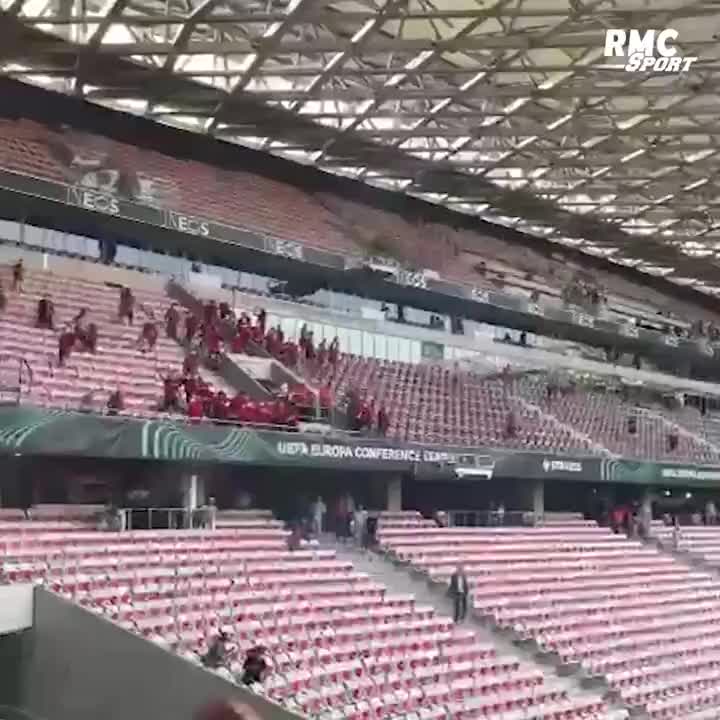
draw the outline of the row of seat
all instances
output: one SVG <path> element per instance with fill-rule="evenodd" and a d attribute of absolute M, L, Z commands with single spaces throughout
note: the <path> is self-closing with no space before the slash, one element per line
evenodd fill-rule
<path fill-rule="evenodd" d="M 168 208 L 247 229 L 257 233 L 328 249 L 336 253 L 363 255 L 380 241 L 390 252 L 415 266 L 421 265 L 456 280 L 481 287 L 500 284 L 506 292 L 529 297 L 534 290 L 542 293 L 543 301 L 558 303 L 562 288 L 572 280 L 575 270 L 564 263 L 470 230 L 460 230 L 445 224 L 409 222 L 398 214 L 382 211 L 372 206 L 325 193 L 312 193 L 292 184 L 272 179 L 262 174 L 221 168 L 194 161 L 178 160 L 161 153 L 66 128 L 61 131 L 30 120 L 4 118 L 0 120 L 0 167 L 37 177 L 84 186 L 111 193 L 123 193 L 140 202 Z M 640 296 L 634 284 L 606 272 L 600 281 L 613 286 L 616 293 L 639 300 L 649 316 L 667 308 L 667 298 L 647 287 Z M 695 307 L 686 309 L 695 318 L 700 311 Z"/>
<path fill-rule="evenodd" d="M 305 364 L 308 380 L 318 386 L 328 383 L 337 398 L 342 398 L 349 389 L 359 390 L 379 408 L 391 409 L 388 435 L 396 441 L 584 453 L 610 452 L 646 459 L 671 459 L 705 463 L 720 462 L 720 448 L 689 431 L 679 434 L 677 449 L 669 451 L 666 437 L 673 424 L 672 419 L 648 412 L 639 416 L 637 434 L 627 434 L 627 417 L 634 409 L 614 396 L 584 392 L 547 399 L 547 378 L 540 375 L 491 380 L 431 363 L 412 364 L 357 357 L 343 353 L 336 364 Z M 4 353 L 0 370 L 10 382 L 18 369 L 8 358 L 25 358 L 32 368 L 32 386 L 27 401 L 40 405 L 75 408 L 81 405 L 103 408 L 109 394 L 123 387 L 127 412 L 154 413 L 161 397 L 163 375 L 180 372 L 184 350 L 161 332 L 154 354 L 141 353 L 137 346 L 139 327 L 129 327 L 117 321 L 118 289 L 92 280 L 72 280 L 44 272 L 27 271 L 22 293 L 7 291 L 8 303 L 0 318 L 0 346 Z M 99 346 L 96 354 L 75 352 L 64 367 L 57 367 L 57 333 L 34 327 L 35 305 L 44 294 L 55 302 L 58 328 L 69 321 L 83 308 L 90 308 L 90 320 L 99 326 Z M 162 291 L 136 290 L 138 325 L 150 314 L 160 320 L 170 301 Z M 6 288 L 11 286 L 9 267 L 0 270 Z"/>
<path fill-rule="evenodd" d="M 128 412 L 152 412 L 162 398 L 162 376 L 167 373 L 180 373 L 184 354 L 182 348 L 174 341 L 160 334 L 155 352 L 144 354 L 138 348 L 137 341 L 142 324 L 147 319 L 143 308 L 160 320 L 171 302 L 164 293 L 136 290 L 136 318 L 134 327 L 118 321 L 119 289 L 89 280 L 70 279 L 45 272 L 26 271 L 22 292 L 12 292 L 11 269 L 0 267 L 0 277 L 6 289 L 7 306 L 0 316 L 0 346 L 3 352 L 4 373 L 17 373 L 17 366 L 12 364 L 11 359 L 21 357 L 30 364 L 33 379 L 27 399 L 34 404 L 76 408 L 90 398 L 93 404 L 103 408 L 110 393 L 122 387 Z M 74 351 L 63 367 L 58 367 L 58 332 L 35 327 L 37 302 L 46 294 L 55 305 L 55 324 L 58 329 L 66 328 L 81 309 L 88 308 L 88 321 L 98 325 L 99 337 L 96 354 Z"/>
<path fill-rule="evenodd" d="M 460 717 L 499 720 L 528 717 L 550 720 L 617 720 L 599 696 L 573 695 L 534 666 L 498 655 L 494 646 L 407 595 L 394 595 L 331 551 L 309 544 L 294 552 L 287 550 L 287 532 L 268 515 L 240 515 L 219 517 L 216 531 L 135 531 L 122 533 L 94 532 L 77 523 L 55 519 L 36 524 L 11 517 L 0 520 L 0 543 L 5 581 L 40 583 L 123 626 L 194 660 L 207 650 L 210 638 L 222 628 L 229 632 L 238 651 L 231 659 L 227 676 L 240 672 L 245 648 L 260 644 L 267 648 L 273 671 L 260 691 L 293 710 L 309 717 L 362 720 Z"/>
<path fill-rule="evenodd" d="M 379 532 L 379 544 L 398 559 L 422 570 L 433 580 L 445 584 L 459 562 L 463 564 L 471 584 L 473 610 L 523 638 L 534 639 L 544 650 L 555 652 L 565 661 L 579 663 L 587 673 L 603 675 L 626 704 L 647 712 L 651 718 L 700 717 L 720 691 L 716 660 L 706 652 L 720 636 L 720 581 L 712 574 L 691 568 L 651 547 L 600 528 L 574 524 L 522 529 L 428 528 L 417 514 L 409 513 L 402 527 L 382 528 Z"/>

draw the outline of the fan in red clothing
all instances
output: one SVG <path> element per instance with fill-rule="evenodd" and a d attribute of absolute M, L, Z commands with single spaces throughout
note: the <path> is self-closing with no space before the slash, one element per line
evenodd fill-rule
<path fill-rule="evenodd" d="M 139 336 L 137 341 L 138 349 L 143 353 L 155 351 L 159 335 L 157 327 L 155 323 L 151 321 L 144 322 Z"/>
<path fill-rule="evenodd" d="M 288 396 L 289 401 L 298 408 L 301 415 L 313 415 L 315 407 L 315 395 L 306 385 L 296 385 L 291 387 Z"/>
<path fill-rule="evenodd" d="M 229 403 L 228 399 L 224 391 L 219 391 L 212 400 L 212 412 L 211 414 L 214 419 L 221 420 L 226 420 L 228 415 Z"/>
<path fill-rule="evenodd" d="M 219 305 L 219 317 L 221 321 L 230 320 L 234 318 L 233 312 L 230 306 L 227 302 L 221 302 Z"/>
<path fill-rule="evenodd" d="M 295 426 L 298 420 L 296 410 L 294 406 L 284 398 L 279 398 L 274 403 L 272 419 L 273 424 L 282 425 Z"/>
<path fill-rule="evenodd" d="M 83 341 L 84 349 L 91 353 L 95 354 L 97 350 L 98 339 L 99 333 L 97 323 L 92 322 L 87 325 Z"/>
<path fill-rule="evenodd" d="M 200 377 L 198 377 L 196 383 L 196 397 L 202 402 L 203 412 L 204 416 L 210 416 L 212 412 L 212 405 L 214 398 L 214 394 L 208 384 Z"/>
<path fill-rule="evenodd" d="M 250 326 L 246 324 L 242 325 L 238 322 L 237 332 L 232 341 L 231 349 L 233 353 L 243 354 L 246 352 L 248 344 L 252 338 L 252 334 Z"/>
<path fill-rule="evenodd" d="M 196 397 L 192 397 L 187 405 L 187 413 L 189 417 L 193 420 L 199 421 L 204 415 L 204 411 L 203 402 L 200 398 Z"/>
<path fill-rule="evenodd" d="M 197 375 L 199 371 L 200 359 L 196 353 L 189 353 L 185 358 L 183 362 L 182 372 L 184 376 L 193 376 Z"/>
<path fill-rule="evenodd" d="M 205 345 L 207 352 L 207 362 L 210 367 L 216 369 L 220 366 L 221 356 L 223 348 L 223 342 L 221 334 L 215 325 L 206 326 L 205 337 Z"/>
<path fill-rule="evenodd" d="M 328 354 L 328 360 L 333 366 L 336 365 L 339 357 L 339 340 L 337 336 L 333 338 L 333 339 L 329 347 Z"/>
<path fill-rule="evenodd" d="M 167 337 L 178 341 L 178 328 L 180 321 L 180 314 L 178 308 L 177 303 L 173 302 L 166 312 L 164 317 L 165 323 L 165 329 Z"/>
<path fill-rule="evenodd" d="M 58 343 L 58 366 L 64 366 L 65 361 L 70 355 L 76 343 L 76 334 L 71 330 L 66 330 L 59 336 Z"/>
<path fill-rule="evenodd" d="M 315 360 L 316 356 L 316 350 L 314 342 L 314 334 L 311 330 L 307 335 L 305 339 L 305 346 L 304 346 L 306 358 L 311 361 Z"/>
<path fill-rule="evenodd" d="M 320 408 L 320 416 L 325 419 L 329 418 L 332 409 L 334 405 L 334 395 L 332 389 L 331 383 L 328 382 L 320 387 L 318 391 L 318 401 Z"/>
<path fill-rule="evenodd" d="M 127 320 L 129 325 L 133 324 L 135 304 L 135 298 L 131 290 L 127 287 L 123 287 L 120 292 L 120 297 L 118 314 L 121 322 Z"/>
<path fill-rule="evenodd" d="M 13 269 L 13 291 L 18 292 L 23 292 L 23 288 L 25 273 L 24 263 L 22 257 L 14 264 Z"/>
<path fill-rule="evenodd" d="M 197 318 L 191 313 L 187 313 L 185 319 L 185 341 L 189 344 L 193 342 L 196 336 L 199 327 L 199 323 Z"/>
<path fill-rule="evenodd" d="M 318 394 L 319 398 L 319 402 L 321 409 L 330 409 L 334 404 L 334 400 L 331 383 L 328 382 L 320 387 Z"/>
<path fill-rule="evenodd" d="M 265 347 L 270 354 L 274 356 L 278 353 L 279 348 L 277 332 L 276 329 L 271 327 L 268 331 L 265 337 Z"/>
<path fill-rule="evenodd" d="M 211 301 L 205 304 L 203 308 L 203 319 L 206 326 L 210 326 L 216 324 L 219 316 L 218 308 L 217 304 L 213 299 Z"/>
<path fill-rule="evenodd" d="M 363 428 L 367 428 L 371 427 L 373 419 L 373 409 L 371 404 L 365 401 L 361 402 L 360 417 L 361 422 Z"/>
<path fill-rule="evenodd" d="M 54 330 L 54 304 L 46 294 L 38 303 L 37 307 L 36 322 L 36 327 L 47 329 Z"/>
<path fill-rule="evenodd" d="M 280 350 L 279 355 L 281 361 L 290 367 L 294 367 L 297 366 L 299 358 L 299 350 L 297 345 L 294 342 L 290 341 L 283 344 Z"/>
<path fill-rule="evenodd" d="M 260 309 L 256 316 L 256 327 L 258 327 L 261 332 L 262 336 L 265 336 L 267 316 L 265 309 Z"/>
<path fill-rule="evenodd" d="M 163 379 L 163 399 L 160 410 L 165 412 L 180 411 L 179 388 L 182 381 L 169 373 Z"/>
<path fill-rule="evenodd" d="M 328 358 L 328 352 L 327 344 L 324 338 L 319 344 L 317 350 L 317 361 L 319 366 L 323 366 Z"/>
<path fill-rule="evenodd" d="M 259 424 L 272 424 L 275 422 L 276 412 L 276 401 L 263 401 L 256 403 L 255 411 L 255 422 Z"/>
<path fill-rule="evenodd" d="M 389 416 L 385 410 L 385 408 L 381 406 L 377 414 L 377 427 L 379 435 L 385 438 L 390 427 L 390 420 Z"/>
<path fill-rule="evenodd" d="M 241 419 L 242 409 L 249 399 L 245 393 L 239 393 L 229 401 L 227 412 L 227 419 L 234 421 L 240 421 Z"/>
<path fill-rule="evenodd" d="M 250 328 L 251 338 L 254 343 L 260 345 L 264 342 L 265 334 L 263 327 L 258 324 L 255 324 Z"/>

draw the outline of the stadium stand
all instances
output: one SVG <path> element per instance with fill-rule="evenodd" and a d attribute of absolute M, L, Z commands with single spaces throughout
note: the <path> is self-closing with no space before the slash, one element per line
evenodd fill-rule
<path fill-rule="evenodd" d="M 681 525 L 679 516 L 678 523 L 677 538 L 674 526 L 666 521 L 660 520 L 653 521 L 651 525 L 651 536 L 659 541 L 662 547 L 684 553 L 690 558 L 701 563 L 705 566 L 714 569 L 720 567 L 720 527 L 716 524 L 717 518 L 703 518 L 707 524 L 701 524 L 701 516 L 698 512 L 695 517 L 686 518 L 690 521 Z"/>
<path fill-rule="evenodd" d="M 402 262 L 438 272 L 445 277 L 479 287 L 501 288 L 526 298 L 536 297 L 542 303 L 568 302 L 564 289 L 580 282 L 596 287 L 601 296 L 610 291 L 607 307 L 601 302 L 591 309 L 615 313 L 624 318 L 639 318 L 657 324 L 661 312 L 664 325 L 684 331 L 691 325 L 676 314 L 710 322 L 718 319 L 710 312 L 672 300 L 647 287 L 640 292 L 633 283 L 604 272 L 589 279 L 583 269 L 558 255 L 550 258 L 528 249 L 511 246 L 493 238 L 421 220 L 409 222 L 398 215 L 321 192 L 315 194 L 290 184 L 242 171 L 231 171 L 195 162 L 177 160 L 166 155 L 69 128 L 52 128 L 31 120 L 0 119 L 0 166 L 11 171 L 115 193 L 199 217 L 205 217 L 283 240 L 298 241 L 298 227 L 302 228 L 301 243 L 345 254 L 358 255 L 392 253 Z"/>
<path fill-rule="evenodd" d="M 547 394 L 554 378 L 542 372 L 525 373 L 508 367 L 510 375 L 485 377 L 469 370 L 432 362 L 398 362 L 340 352 L 335 362 L 329 362 L 327 352 L 318 357 L 316 347 L 312 359 L 292 360 L 285 351 L 273 354 L 306 382 L 316 392 L 323 387 L 342 405 L 350 390 L 356 392 L 369 410 L 368 430 L 376 427 L 378 410 L 384 409 L 388 416 L 387 437 L 397 441 L 622 455 L 633 458 L 711 463 L 720 460 L 720 449 L 705 431 L 713 424 L 693 408 L 637 407 L 616 392 L 576 387 Z M 162 289 L 148 290 L 142 275 L 125 272 L 125 280 L 139 279 L 134 288 L 138 309 L 135 327 L 120 324 L 117 319 L 119 288 L 103 282 L 64 277 L 46 271 L 26 270 L 24 293 L 11 293 L 12 269 L 7 266 L 0 275 L 7 290 L 8 306 L 0 318 L 3 353 L 24 358 L 32 371 L 31 393 L 22 400 L 45 406 L 104 410 L 108 396 L 121 386 L 125 396 L 126 413 L 156 413 L 163 402 L 163 378 L 174 375 L 180 383 L 185 350 L 161 329 L 155 351 L 143 354 L 137 347 L 139 326 L 150 316 L 161 319 L 171 300 Z M 81 308 L 90 308 L 90 319 L 98 325 L 100 342 L 96 353 L 75 352 L 64 367 L 57 367 L 57 332 L 34 327 L 37 301 L 46 294 L 56 305 L 56 328 L 66 327 Z M 280 411 L 271 403 L 251 416 L 243 412 L 223 412 L 215 417 L 245 422 L 285 423 L 290 415 Z M 211 393 L 222 389 L 230 401 L 236 394 L 218 376 L 202 371 Z M 301 338 L 290 335 L 284 339 L 294 346 L 296 356 Z M 247 305 L 232 308 L 237 315 L 255 310 Z M 628 433 L 628 419 L 636 418 L 636 433 Z M 667 437 L 677 434 L 677 445 L 670 448 Z M 214 415 L 207 406 L 195 417 Z M 267 321 L 268 329 L 280 321 L 273 315 Z M 94 266 L 87 264 L 88 278 Z"/>
<path fill-rule="evenodd" d="M 614 534 L 585 520 L 567 521 L 531 529 L 430 528 L 417 514 L 406 514 L 401 525 L 382 525 L 378 537 L 381 546 L 399 560 L 418 567 L 434 581 L 446 584 L 458 561 L 463 563 L 472 586 L 475 612 L 514 632 L 518 638 L 533 639 L 543 650 L 557 654 L 564 662 L 578 663 L 588 675 L 603 676 L 624 702 L 654 718 L 711 718 L 720 696 L 716 660 L 709 650 L 715 641 L 711 624 L 717 613 L 720 587 L 714 575 L 690 567 L 634 540 Z"/>
<path fill-rule="evenodd" d="M 24 358 L 30 365 L 33 376 L 31 401 L 42 405 L 77 408 L 88 395 L 96 395 L 93 401 L 102 407 L 109 394 L 123 387 L 127 411 L 150 412 L 156 409 L 162 397 L 161 375 L 168 371 L 180 373 L 184 355 L 179 345 L 160 334 L 155 353 L 143 354 L 137 348 L 138 335 L 143 322 L 147 319 L 139 308 L 143 306 L 158 318 L 163 317 L 169 301 L 163 294 L 137 289 L 138 315 L 135 326 L 122 325 L 118 320 L 119 288 L 92 281 L 59 277 L 51 274 L 26 271 L 23 293 L 8 292 L 8 306 L 0 317 L 0 335 L 3 352 Z M 72 327 L 72 319 L 84 308 L 89 310 L 88 320 L 98 325 L 99 339 L 96 353 L 73 352 L 64 367 L 58 367 L 58 333 L 65 327 Z M 56 331 L 35 327 L 37 302 L 46 295 L 54 302 Z M 10 267 L 0 274 L 6 289 L 12 286 Z"/>
<path fill-rule="evenodd" d="M 308 717 L 368 719 L 424 717 L 503 718 L 519 717 L 609 720 L 620 716 L 593 694 L 572 695 L 537 668 L 498 654 L 494 646 L 407 596 L 390 596 L 385 588 L 335 556 L 334 551 L 307 546 L 291 553 L 287 546 L 287 532 L 268 513 L 260 511 L 236 512 L 225 522 L 219 517 L 216 531 L 143 531 L 118 534 L 95 532 L 61 518 L 26 522 L 4 510 L 0 522 L 0 544 L 4 558 L 4 575 L 7 581 L 40 583 L 127 628 L 197 661 L 221 627 L 230 635 L 237 651 L 263 645 L 272 663 L 272 672 L 259 691 Z M 230 661 L 230 675 L 242 673 L 242 652 Z"/>
<path fill-rule="evenodd" d="M 142 187 L 128 187 L 125 180 L 138 174 L 150 186 L 162 179 L 163 190 L 159 193 L 163 200 L 175 201 L 177 210 L 193 215 L 209 217 L 282 239 L 295 240 L 298 226 L 302 226 L 307 244 L 342 251 L 358 249 L 347 237 L 334 229 L 328 213 L 309 195 L 289 185 L 244 172 L 231 173 L 196 162 L 182 162 L 164 155 L 82 133 L 58 133 L 35 122 L 1 120 L 0 129 L 3 139 L 0 149 L 0 166 L 21 173 L 58 180 L 77 182 L 100 189 L 125 189 L 137 194 L 144 192 Z"/>
<path fill-rule="evenodd" d="M 62 470 L 49 489 L 43 447 L 9 440 L 0 459 L 0 583 L 35 584 L 115 624 L 115 632 L 144 645 L 128 632 L 240 685 L 247 651 L 264 647 L 271 672 L 249 689 L 305 719 L 322 720 L 714 720 L 720 719 L 720 526 L 694 512 L 689 525 L 650 520 L 661 482 L 679 486 L 694 474 L 710 498 L 717 468 L 704 477 L 697 465 L 720 464 L 720 422 L 711 409 L 713 343 L 720 343 L 719 315 L 605 272 L 590 273 L 559 252 L 550 255 L 439 221 L 403 198 L 401 213 L 342 196 L 319 180 L 312 189 L 257 173 L 183 159 L 56 124 L 0 117 L 0 169 L 84 188 L 162 209 L 161 232 L 127 240 L 116 217 L 99 212 L 65 248 L 0 235 L 0 403 L 16 390 L 15 404 L 187 422 L 185 434 L 169 423 L 134 423 L 141 441 L 119 457 L 51 457 Z M 170 210 L 224 223 L 274 241 L 214 254 L 215 234 L 185 233 L 171 246 Z M 473 605 L 470 622 L 442 614 L 448 582 L 460 564 L 468 574 Z M 439 316 L 429 301 L 405 307 L 405 297 L 420 297 L 429 277 L 466 284 Z M 99 331 L 95 350 L 77 344 L 63 363 L 57 347 L 82 310 Z M 429 593 L 399 593 L 341 544 L 362 544 L 363 562 L 389 565 Z M 454 316 L 462 296 L 490 308 L 489 291 L 511 300 L 495 325 L 481 313 Z M 335 261 L 292 287 L 304 245 Z M 381 285 L 375 261 L 398 283 L 372 299 L 349 297 L 366 276 Z M 300 432 L 297 436 L 230 431 L 216 444 L 211 422 Z M 163 319 L 174 300 L 195 331 L 172 338 Z M 647 359 L 634 352 L 646 338 L 617 332 L 640 326 L 661 330 Z M 52 271 L 39 249 L 72 256 L 74 274 Z M 584 506 L 612 530 L 574 513 L 546 514 L 546 504 Z M 119 319 L 121 285 L 137 298 L 134 325 Z M 37 303 L 46 297 L 55 305 L 54 329 L 36 326 Z M 9 253 L 35 257 L 18 288 Z M 43 505 L 50 496 L 107 500 L 107 505 Z M 255 492 L 274 498 L 273 510 L 217 510 L 221 506 L 253 507 Z M 222 663 L 209 668 L 208 655 L 219 635 L 229 638 Z M 433 506 L 434 521 L 415 511 L 376 512 L 378 507 L 402 508 Z M 139 335 L 146 322 L 159 330 L 150 349 Z M 558 360 L 583 346 L 588 336 L 597 344 L 566 364 Z M 170 248 L 199 249 L 193 259 L 167 254 Z M 159 445 L 172 433 L 185 436 L 163 454 Z M 572 308 L 551 323 L 543 307 Z M 447 527 L 460 515 L 485 527 Z M 146 513 L 148 530 L 132 525 L 133 512 Z M 118 508 L 134 494 L 149 507 Z M 8 435 L 34 431 L 21 419 Z M 150 522 L 157 510 L 169 530 Z M 681 348 L 675 338 L 703 339 Z M 143 645 L 181 666 L 177 657 Z M 630 356 L 635 375 L 622 375 Z M 21 222 L 42 222 L 30 211 Z M 122 391 L 122 408 L 110 399 Z"/>

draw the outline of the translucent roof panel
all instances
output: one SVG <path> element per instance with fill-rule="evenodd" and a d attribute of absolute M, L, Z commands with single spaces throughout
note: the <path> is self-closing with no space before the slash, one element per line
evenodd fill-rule
<path fill-rule="evenodd" d="M 715 268 L 702 259 L 716 253 L 720 237 L 718 124 L 720 100 L 715 83 L 720 76 L 720 8 L 711 0 L 259 0 L 83 0 L 1 0 L 0 34 L 6 40 L 0 72 L 22 80 L 235 143 L 261 148 L 329 171 L 352 176 L 562 243 L 633 266 L 688 284 L 688 280 L 714 280 Z M 624 71 L 624 59 L 604 57 L 606 30 L 629 27 L 677 30 L 676 57 L 697 57 L 687 72 Z"/>

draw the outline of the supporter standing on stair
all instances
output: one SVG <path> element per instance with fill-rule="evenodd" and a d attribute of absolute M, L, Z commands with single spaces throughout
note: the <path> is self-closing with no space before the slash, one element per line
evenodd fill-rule
<path fill-rule="evenodd" d="M 13 291 L 22 293 L 24 289 L 24 282 L 25 272 L 23 260 L 19 259 L 13 267 Z"/>
<path fill-rule="evenodd" d="M 131 290 L 127 287 L 123 287 L 120 292 L 119 313 L 118 311 L 119 319 L 122 322 L 127 321 L 129 325 L 133 325 L 135 302 L 135 298 Z"/>
<path fill-rule="evenodd" d="M 455 571 L 451 577 L 449 587 L 449 596 L 453 599 L 454 609 L 454 621 L 457 623 L 464 621 L 467 614 L 467 610 L 469 594 L 469 584 L 463 566 L 460 562 Z"/>
<path fill-rule="evenodd" d="M 166 312 L 165 315 L 165 328 L 167 337 L 174 340 L 178 341 L 178 328 L 180 321 L 180 314 L 177 307 L 177 303 L 173 302 Z"/>
<path fill-rule="evenodd" d="M 54 330 L 54 305 L 47 295 L 44 295 L 42 299 L 38 301 L 36 321 L 36 327 L 44 329 Z"/>
<path fill-rule="evenodd" d="M 321 496 L 318 496 L 312 507 L 313 528 L 313 532 L 316 537 L 320 537 L 323 530 L 324 518 L 327 511 L 327 508 Z"/>

